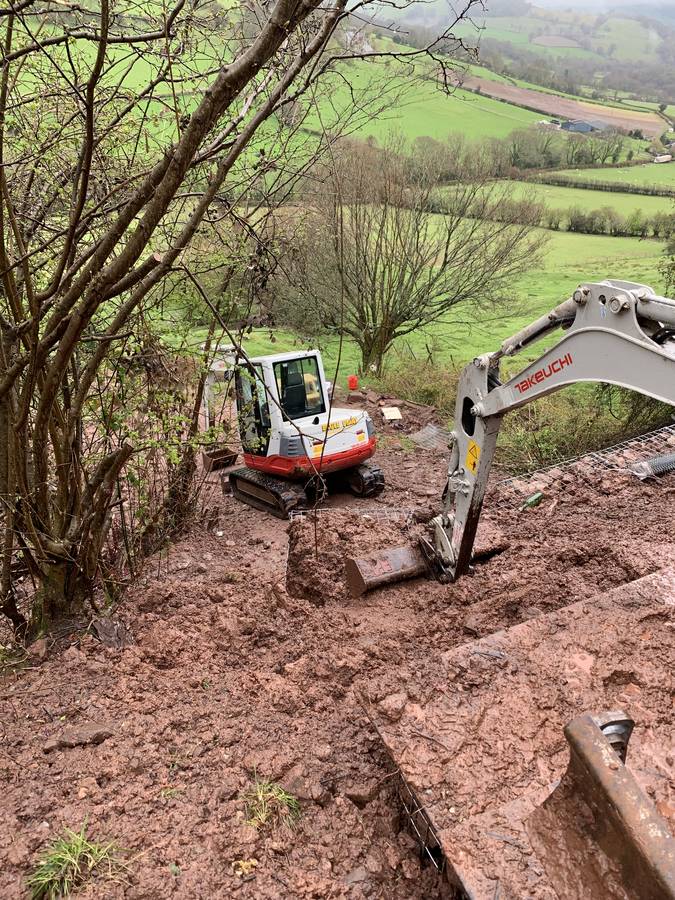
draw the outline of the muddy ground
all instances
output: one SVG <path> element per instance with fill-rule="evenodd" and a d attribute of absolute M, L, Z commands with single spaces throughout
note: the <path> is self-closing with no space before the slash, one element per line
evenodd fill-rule
<path fill-rule="evenodd" d="M 402 830 L 395 798 L 393 770 L 357 697 L 397 693 L 402 679 L 431 655 L 627 582 L 673 561 L 675 476 L 644 484 L 627 474 L 588 471 L 549 492 L 537 508 L 521 509 L 522 497 L 495 485 L 486 504 L 486 519 L 500 527 L 511 546 L 453 587 L 417 580 L 353 600 L 342 585 L 343 554 L 407 536 L 407 512 L 430 510 L 444 482 L 444 454 L 417 449 L 391 429 L 379 456 L 389 486 L 377 502 L 334 497 L 326 513 L 287 525 L 221 496 L 216 483 L 205 503 L 209 508 L 186 538 L 153 560 L 116 612 L 134 638 L 123 650 L 105 647 L 91 635 L 74 632 L 34 649 L 26 668 L 0 680 L 0 898 L 25 897 L 25 878 L 38 851 L 64 827 L 78 828 L 86 820 L 92 836 L 119 844 L 126 864 L 116 883 L 101 880 L 84 890 L 83 897 L 140 898 L 300 897 L 335 898 L 433 898 L 441 895 L 434 871 L 420 868 L 413 840 Z M 242 794 L 255 775 L 279 781 L 301 801 L 301 815 L 293 827 L 280 823 L 258 830 L 247 824 Z"/>

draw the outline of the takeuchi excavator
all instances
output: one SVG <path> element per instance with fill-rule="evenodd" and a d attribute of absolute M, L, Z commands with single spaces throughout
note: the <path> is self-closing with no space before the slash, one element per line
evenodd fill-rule
<path fill-rule="evenodd" d="M 384 489 L 384 477 L 381 469 L 370 460 L 377 448 L 373 421 L 366 411 L 333 407 L 320 353 L 316 350 L 297 353 L 287 353 L 254 358 L 235 367 L 235 383 L 237 414 L 245 466 L 230 473 L 229 480 L 234 496 L 243 502 L 282 518 L 322 498 L 333 481 L 360 497 L 375 497 Z"/>
<path fill-rule="evenodd" d="M 420 539 L 420 547 L 399 547 L 366 557 L 347 559 L 347 579 L 353 593 L 359 594 L 374 587 L 428 572 L 442 582 L 452 582 L 469 571 L 475 537 L 503 415 L 565 386 L 583 382 L 602 382 L 630 389 L 665 403 L 675 405 L 675 301 L 656 294 L 650 287 L 632 282 L 610 280 L 579 285 L 571 297 L 505 341 L 499 350 L 477 357 L 460 373 L 447 482 L 442 498 L 442 511 L 430 521 L 431 534 Z M 563 330 L 563 337 L 517 374 L 502 383 L 500 363 L 559 329 Z"/>

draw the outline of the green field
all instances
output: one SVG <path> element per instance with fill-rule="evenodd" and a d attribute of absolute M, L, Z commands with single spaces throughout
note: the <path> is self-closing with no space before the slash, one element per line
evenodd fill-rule
<path fill-rule="evenodd" d="M 576 58 L 597 59 L 597 53 L 580 47 L 551 47 L 533 43 L 533 37 L 546 34 L 556 34 L 556 29 L 553 25 L 554 20 L 549 23 L 530 17 L 507 17 L 493 16 L 481 21 L 481 29 L 478 33 L 481 39 L 488 39 L 516 46 L 543 55 L 559 56 L 572 59 Z M 477 29 L 468 22 L 462 22 L 454 30 L 456 34 L 468 41 L 476 40 Z"/>
<path fill-rule="evenodd" d="M 451 132 L 460 132 L 469 140 L 504 137 L 516 129 L 527 126 L 541 119 L 540 115 L 503 102 L 458 89 L 449 94 L 444 93 L 436 82 L 405 71 L 394 63 L 388 66 L 377 62 L 359 61 L 341 69 L 340 75 L 333 75 L 323 89 L 321 124 L 328 130 L 337 122 L 352 114 L 358 123 L 356 133 L 362 137 L 374 137 L 381 140 L 394 131 L 399 131 L 409 139 L 425 136 L 444 140 Z M 307 119 L 307 126 L 316 128 L 320 124 L 316 115 Z M 388 109 L 384 104 L 395 101 Z"/>
<path fill-rule="evenodd" d="M 641 106 L 646 109 L 657 110 L 659 109 L 660 103 L 655 101 L 632 100 L 631 98 L 627 98 L 629 103 L 637 107 Z M 670 105 L 665 108 L 664 114 L 671 118 L 675 118 L 675 105 Z"/>
<path fill-rule="evenodd" d="M 612 182 L 618 184 L 627 184 L 648 186 L 652 185 L 675 189 L 675 162 L 663 164 L 656 164 L 652 162 L 637 166 L 615 168 L 579 169 L 563 170 L 555 174 L 575 178 L 586 182 L 599 181 Z"/>
<path fill-rule="evenodd" d="M 657 289 L 661 287 L 658 272 L 662 248 L 660 242 L 556 232 L 552 233 L 541 262 L 514 286 L 512 302 L 499 309 L 479 312 L 482 320 L 478 323 L 478 311 L 462 306 L 446 321 L 433 327 L 429 333 L 415 333 L 404 340 L 421 359 L 426 357 L 425 345 L 433 343 L 437 351 L 437 360 L 448 364 L 463 363 L 481 353 L 496 349 L 504 339 L 569 296 L 580 282 L 612 278 L 647 283 Z M 248 355 L 277 353 L 308 345 L 286 332 L 274 331 L 275 341 L 270 341 L 270 330 L 257 330 L 243 343 Z M 352 342 L 344 341 L 338 383 L 345 384 L 348 375 L 358 370 L 358 351 Z M 327 376 L 331 380 L 335 375 L 339 343 L 332 339 L 322 346 Z M 536 355 L 536 351 L 530 351 L 530 356 Z"/>
<path fill-rule="evenodd" d="M 453 31 L 465 37 L 470 38 L 472 34 L 503 42 L 524 45 L 529 44 L 533 36 L 547 33 L 556 34 L 554 23 L 558 21 L 557 16 L 552 15 L 544 19 L 533 16 L 487 16 L 483 18 L 479 16 L 473 17 L 473 22 L 464 21 L 459 24 Z M 575 48 L 555 48 L 543 47 L 544 50 L 555 49 L 569 50 Z"/>
<path fill-rule="evenodd" d="M 554 56 L 568 58 L 571 62 L 575 59 L 601 59 L 608 58 L 629 62 L 637 59 L 647 61 L 655 59 L 663 38 L 658 29 L 634 18 L 615 13 L 603 17 L 587 16 L 575 11 L 566 13 L 561 10 L 546 10 L 538 8 L 534 5 L 527 16 L 474 16 L 475 24 L 463 21 L 454 29 L 457 35 L 471 42 L 488 39 L 526 49 L 545 57 Z M 548 37 L 571 38 L 577 42 L 578 46 L 549 46 L 537 41 Z"/>
<path fill-rule="evenodd" d="M 658 213 L 675 213 L 675 204 L 670 198 L 664 197 L 579 189 L 513 181 L 513 198 L 519 200 L 529 199 L 544 203 L 549 208 L 565 210 L 575 207 L 588 211 L 610 206 L 621 215 L 627 217 L 637 210 L 648 216 L 652 216 Z"/>
<path fill-rule="evenodd" d="M 661 38 L 658 31 L 634 19 L 611 16 L 594 34 L 592 39 L 594 45 L 608 51 L 613 47 L 612 58 L 628 61 L 637 58 L 649 59 L 653 58 L 661 42 Z"/>

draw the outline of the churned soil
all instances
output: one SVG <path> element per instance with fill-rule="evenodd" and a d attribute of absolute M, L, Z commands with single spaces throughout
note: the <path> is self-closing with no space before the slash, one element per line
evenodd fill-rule
<path fill-rule="evenodd" d="M 116 881 L 97 880 L 81 896 L 113 898 L 327 897 L 432 898 L 442 895 L 434 870 L 421 867 L 415 845 L 403 826 L 396 801 L 395 770 L 362 705 L 362 697 L 376 689 L 378 697 L 419 689 L 410 673 L 426 671 L 425 659 L 653 572 L 674 557 L 675 477 L 644 484 L 621 472 L 583 474 L 551 490 L 536 508 L 522 508 L 522 497 L 495 483 L 486 502 L 485 516 L 509 541 L 509 549 L 476 567 L 475 574 L 450 587 L 419 579 L 353 599 L 344 587 L 343 555 L 405 540 L 434 509 L 445 479 L 446 459 L 441 452 L 413 449 L 392 430 L 378 456 L 389 486 L 376 502 L 333 497 L 325 511 L 287 524 L 241 505 L 214 486 L 207 511 L 184 539 L 150 561 L 114 614 L 131 636 L 127 647 L 108 646 L 81 630 L 32 647 L 27 664 L 0 681 L 0 897 L 12 900 L 26 895 L 25 880 L 40 850 L 65 827 L 77 829 L 86 821 L 92 838 L 117 842 L 125 864 Z M 297 822 L 273 821 L 258 829 L 248 823 L 244 794 L 255 778 L 276 780 L 300 801 Z"/>
<path fill-rule="evenodd" d="M 565 790 L 545 815 L 540 806 L 562 777 L 571 755 L 563 728 L 581 715 L 621 710 L 636 722 L 628 751 L 628 767 L 675 836 L 675 737 L 672 726 L 672 699 L 675 693 L 675 648 L 672 637 L 675 614 L 675 569 L 663 569 L 649 576 L 445 652 L 434 652 L 401 670 L 395 693 L 375 679 L 363 686 L 372 719 L 409 786 L 425 806 L 449 865 L 459 873 L 470 897 L 492 898 L 499 887 L 501 897 L 544 900 L 610 896 L 630 900 L 634 890 L 606 892 L 606 884 L 624 883 L 616 863 L 632 853 L 624 836 L 616 838 L 617 857 L 602 857 L 593 821 L 612 816 L 588 803 L 592 788 L 584 775 L 574 791 Z"/>

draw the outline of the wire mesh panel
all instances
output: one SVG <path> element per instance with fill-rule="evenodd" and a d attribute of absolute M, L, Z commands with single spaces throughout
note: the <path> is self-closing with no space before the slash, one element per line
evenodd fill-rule
<path fill-rule="evenodd" d="M 342 515 L 346 512 L 353 512 L 360 517 L 377 521 L 396 522 L 409 522 L 413 517 L 416 510 L 401 507 L 389 508 L 381 506 L 368 508 L 359 505 L 358 508 L 352 507 L 318 507 L 307 510 L 293 510 L 288 514 L 291 521 L 304 518 L 310 515 L 316 515 L 319 519 L 328 518 L 336 514 Z"/>
<path fill-rule="evenodd" d="M 495 489 L 500 499 L 507 500 L 511 494 L 517 498 L 524 498 L 536 491 L 543 491 L 576 478 L 593 479 L 603 472 L 617 471 L 631 471 L 638 461 L 675 451 L 675 425 L 669 425 L 644 435 L 626 440 L 604 449 L 568 459 L 560 463 L 539 469 L 520 475 L 500 480 L 495 485 Z"/>
<path fill-rule="evenodd" d="M 420 804 L 417 798 L 402 775 L 399 770 L 398 775 L 398 793 L 406 826 L 419 845 L 422 864 L 430 864 L 441 874 L 445 874 L 447 865 L 438 837 L 423 805 Z"/>

